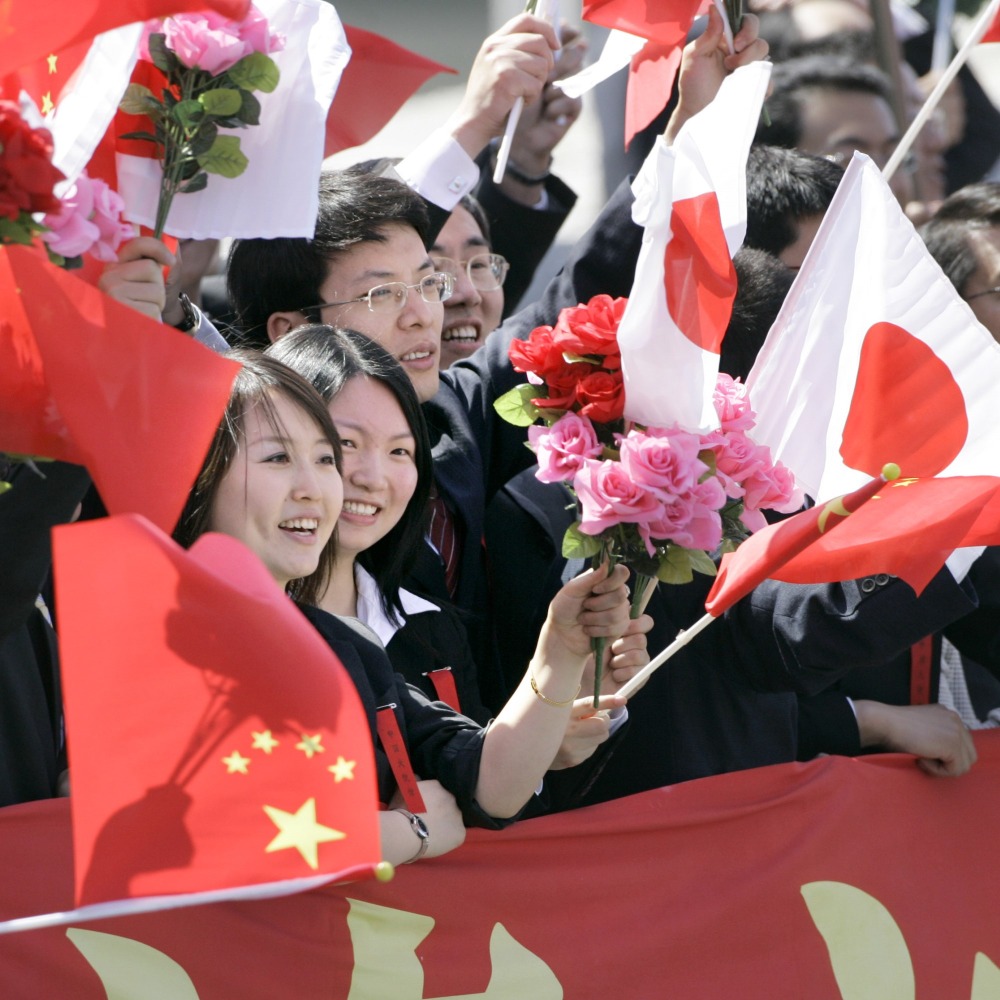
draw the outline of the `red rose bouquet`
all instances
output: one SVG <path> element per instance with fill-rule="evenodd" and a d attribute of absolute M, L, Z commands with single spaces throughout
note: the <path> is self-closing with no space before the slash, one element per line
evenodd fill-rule
<path fill-rule="evenodd" d="M 626 563 L 634 574 L 632 616 L 640 614 L 656 582 L 685 583 L 697 572 L 715 576 L 714 555 L 730 550 L 765 523 L 761 510 L 795 511 L 803 501 L 789 471 L 749 437 L 755 418 L 743 384 L 720 373 L 713 398 L 721 427 L 704 436 L 677 427 L 657 428 L 625 424 L 625 394 L 616 332 L 627 300 L 598 295 L 587 304 L 562 310 L 555 327 L 537 327 L 525 341 L 515 341 L 508 352 L 516 370 L 525 372 L 529 381 L 496 400 L 497 413 L 510 422 L 528 428 L 529 442 L 538 459 L 537 477 L 544 482 L 564 482 L 576 496 L 578 517 L 563 537 L 563 556 Z M 600 686 L 603 642 L 595 639 L 595 705 Z"/>

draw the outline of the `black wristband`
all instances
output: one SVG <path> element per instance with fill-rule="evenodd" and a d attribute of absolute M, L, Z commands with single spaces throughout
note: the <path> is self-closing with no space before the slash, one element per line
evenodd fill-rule
<path fill-rule="evenodd" d="M 551 170 L 547 170 L 544 174 L 533 177 L 528 175 L 521 170 L 512 160 L 508 159 L 505 172 L 510 175 L 513 179 L 525 185 L 534 186 L 543 184 L 551 175 Z"/>

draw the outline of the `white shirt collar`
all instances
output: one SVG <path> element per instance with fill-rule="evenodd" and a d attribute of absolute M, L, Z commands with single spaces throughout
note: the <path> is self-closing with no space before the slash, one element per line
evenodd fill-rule
<path fill-rule="evenodd" d="M 355 563 L 355 580 L 358 593 L 357 604 L 357 618 L 377 634 L 382 643 L 387 646 L 389 642 L 403 624 L 397 615 L 387 616 L 383 608 L 378 588 L 373 577 L 359 564 Z M 400 593 L 400 600 L 406 615 L 440 610 L 437 605 L 401 588 Z"/>

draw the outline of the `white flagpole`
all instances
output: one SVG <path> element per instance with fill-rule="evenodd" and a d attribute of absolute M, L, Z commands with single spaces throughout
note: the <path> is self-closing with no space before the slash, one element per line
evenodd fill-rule
<path fill-rule="evenodd" d="M 524 105 L 523 97 L 517 97 L 509 113 L 505 131 L 498 150 L 493 177 L 494 184 L 500 184 L 504 177 L 512 143 Z M 548 0 L 539 16 L 556 27 L 558 36 L 558 0 Z M 535 13 L 537 8 L 538 0 L 529 0 L 524 9 L 529 13 Z"/>
<path fill-rule="evenodd" d="M 918 135 L 937 106 L 950 83 L 968 59 L 973 48 L 980 40 L 1000 9 L 1000 0 L 990 0 L 971 32 L 954 57 L 904 135 L 882 173 L 885 180 L 889 181 L 911 148 Z"/>
<path fill-rule="evenodd" d="M 680 632 L 675 640 L 655 657 L 624 685 L 614 694 L 624 697 L 629 697 L 642 685 L 651 674 L 694 638 L 712 622 L 716 620 L 716 616 L 707 613 L 689 628 Z"/>

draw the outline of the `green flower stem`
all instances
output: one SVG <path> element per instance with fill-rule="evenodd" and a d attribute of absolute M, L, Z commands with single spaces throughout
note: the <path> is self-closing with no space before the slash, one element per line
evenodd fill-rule
<path fill-rule="evenodd" d="M 649 588 L 657 583 L 657 578 L 640 572 L 635 571 L 632 596 L 630 607 L 630 619 L 636 619 L 643 613 Z"/>
<path fill-rule="evenodd" d="M 597 709 L 599 705 L 600 690 L 603 677 L 603 662 L 607 639 L 603 636 L 591 638 L 591 642 L 594 658 L 594 675 L 593 708 Z M 607 562 L 609 571 L 613 570 L 617 561 L 617 552 L 613 537 L 605 536 L 602 540 L 602 546 L 600 551 L 593 559 L 592 567 L 597 568 Z"/>

